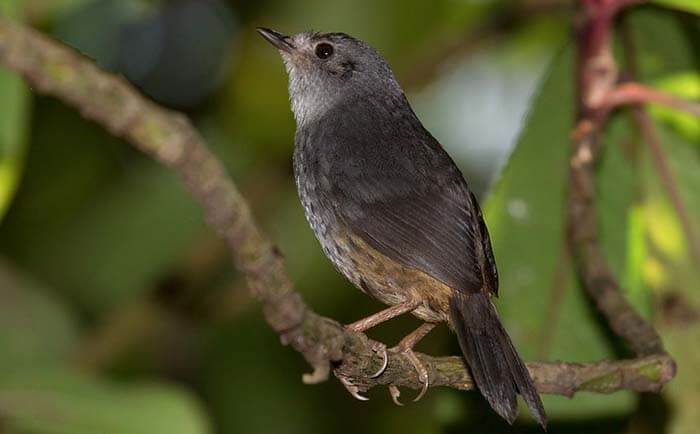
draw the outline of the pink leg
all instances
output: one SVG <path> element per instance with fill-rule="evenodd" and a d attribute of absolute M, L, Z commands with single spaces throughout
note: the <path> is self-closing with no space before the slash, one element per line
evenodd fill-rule
<path fill-rule="evenodd" d="M 405 313 L 412 311 L 420 305 L 420 301 L 416 300 L 410 300 L 405 302 L 395 305 L 367 317 L 347 325 L 346 328 L 352 331 L 361 332 L 365 331 L 383 322 L 387 321 Z"/>
<path fill-rule="evenodd" d="M 402 339 L 392 350 L 401 353 L 406 356 L 418 373 L 419 379 L 423 386 L 420 392 L 414 401 L 420 400 L 426 392 L 429 386 L 429 381 L 428 372 L 413 351 L 413 347 L 433 329 L 438 324 L 432 323 L 423 323 L 422 325 Z M 393 401 L 398 405 L 402 405 L 398 400 L 400 393 L 398 389 L 395 385 L 390 385 L 389 388 Z"/>
<path fill-rule="evenodd" d="M 381 323 L 413 310 L 420 305 L 420 301 L 411 300 L 390 307 L 372 315 L 352 323 L 346 326 L 346 329 L 357 332 L 363 332 Z M 388 356 L 386 346 L 379 342 L 373 341 L 372 349 L 382 357 L 381 365 L 377 372 L 370 377 L 376 378 L 384 372 L 388 364 Z M 368 400 L 365 396 L 361 395 L 357 389 L 348 378 L 340 378 L 341 382 L 350 393 L 354 397 L 359 400 Z"/>

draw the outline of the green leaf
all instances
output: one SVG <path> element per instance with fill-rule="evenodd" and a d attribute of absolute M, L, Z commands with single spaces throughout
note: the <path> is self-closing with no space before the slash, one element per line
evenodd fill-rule
<path fill-rule="evenodd" d="M 554 359 L 583 362 L 616 356 L 596 315 L 574 275 L 570 258 L 565 253 L 565 210 L 568 179 L 568 160 L 575 105 L 573 93 L 573 50 L 570 46 L 554 62 L 535 99 L 524 130 L 496 188 L 489 197 L 485 209 L 501 277 L 501 297 L 497 303 L 507 327 L 524 359 Z M 617 142 L 628 133 L 628 124 L 622 119 L 617 119 L 605 141 L 608 148 L 601 166 L 600 186 L 601 234 L 603 247 L 615 270 L 625 270 L 626 232 L 624 228 L 635 177 L 633 168 L 627 163 Z M 547 396 L 543 398 L 550 418 L 574 417 L 579 418 L 618 415 L 631 411 L 634 405 L 634 394 L 623 392 L 605 396 L 578 393 L 573 399 Z"/>
<path fill-rule="evenodd" d="M 673 411 L 670 416 L 667 430 L 668 434 L 683 434 L 697 431 L 698 421 L 697 409 L 700 405 L 700 380 L 695 371 L 700 364 L 700 354 L 697 350 L 697 344 L 700 340 L 700 292 L 697 285 L 700 280 L 700 269 L 690 256 L 686 237 L 674 208 L 671 204 L 666 190 L 661 184 L 651 162 L 647 161 L 647 186 L 646 225 L 652 254 L 645 263 L 644 274 L 648 285 L 653 287 L 656 299 L 662 301 L 656 315 L 658 328 L 667 350 L 674 358 L 678 367 L 676 378 L 664 388 L 664 396 Z M 660 124 L 659 135 L 681 198 L 697 233 L 700 229 L 700 158 L 696 141 L 692 147 L 685 138 Z"/>
<path fill-rule="evenodd" d="M 697 285 L 700 280 L 700 267 L 691 258 L 686 234 L 651 159 L 651 154 L 647 152 L 644 156 L 644 223 L 648 250 L 643 269 L 645 284 L 650 287 L 656 302 L 654 312 L 655 324 L 664 342 L 665 348 L 677 363 L 677 377 L 664 387 L 664 403 L 670 411 L 664 429 L 667 434 L 696 433 L 700 421 L 697 410 L 700 406 L 700 379 L 695 370 L 700 364 L 700 352 L 696 351 L 700 338 L 700 292 Z M 697 43 L 691 31 L 684 39 L 674 13 L 660 14 L 652 10 L 641 10 L 631 13 L 635 45 L 640 56 L 641 72 L 652 70 L 654 74 L 646 74 L 646 80 L 667 91 L 689 99 L 699 99 L 697 73 L 692 73 L 697 67 Z M 690 134 L 675 121 L 660 114 L 657 109 L 651 109 L 655 119 L 662 150 L 666 158 L 680 197 L 684 204 L 696 233 L 700 230 L 700 136 Z M 693 1 L 695 7 L 700 9 L 700 3 Z"/>
<path fill-rule="evenodd" d="M 698 15 L 700 15 L 700 3 L 696 0 L 653 0 L 653 2 L 661 6 L 669 8 L 676 9 Z"/>
<path fill-rule="evenodd" d="M 0 373 L 19 366 L 47 366 L 66 362 L 75 349 L 78 338 L 77 322 L 72 314 L 42 286 L 24 276 L 21 272 L 4 261 L 0 261 L 0 322 Z"/>
<path fill-rule="evenodd" d="M 629 209 L 627 221 L 627 261 L 624 280 L 623 287 L 627 289 L 629 297 L 635 307 L 636 307 L 647 317 L 651 317 L 651 304 L 649 288 L 644 281 L 644 266 L 648 256 L 646 226 L 646 214 L 643 204 L 636 204 Z"/>
<path fill-rule="evenodd" d="M 129 177 L 114 183 L 77 215 L 54 232 L 46 235 L 42 242 L 19 251 L 29 268 L 44 275 L 49 282 L 73 296 L 92 312 L 104 312 L 123 302 L 139 297 L 155 285 L 167 270 L 175 264 L 190 244 L 203 229 L 200 210 L 183 189 L 174 175 L 159 167 L 149 164 L 144 165 L 134 164 Z"/>
<path fill-rule="evenodd" d="M 185 253 L 193 241 L 204 229 L 200 209 L 184 189 L 174 174 L 156 164 L 95 124 L 87 122 L 76 112 L 57 101 L 42 98 L 37 100 L 37 110 L 33 124 L 32 147 L 28 155 L 22 190 L 0 229 L 0 250 L 29 272 L 40 277 L 51 287 L 77 301 L 85 313 L 94 314 L 106 311 L 125 301 L 136 298 L 151 290 Z"/>
<path fill-rule="evenodd" d="M 696 142 L 700 140 L 700 123 L 696 117 L 689 113 L 663 106 L 655 105 L 651 105 L 650 110 L 653 117 L 669 124 L 682 135 L 686 137 L 689 142 Z M 682 98 L 691 101 L 700 101 L 700 73 L 693 71 L 684 71 L 686 72 L 675 73 L 662 78 L 655 81 L 655 87 Z"/>
<path fill-rule="evenodd" d="M 687 26 L 682 23 L 674 12 L 655 8 L 634 8 L 628 12 L 629 21 L 630 37 L 634 44 L 637 57 L 636 65 L 638 70 L 635 79 L 641 82 L 652 83 L 669 75 L 697 69 L 697 55 L 695 49 L 697 36 L 692 26 Z M 622 54 L 618 58 L 623 59 Z"/>
<path fill-rule="evenodd" d="M 24 160 L 24 150 L 27 143 L 27 127 L 29 112 L 29 92 L 27 87 L 17 74 L 0 67 L 0 126 L 0 221 L 4 215 L 15 194 L 22 171 Z M 21 0 L 3 1 L 0 5 L 0 16 L 15 18 L 20 17 Z"/>
<path fill-rule="evenodd" d="M 564 220 L 568 179 L 568 158 L 575 103 L 573 97 L 574 72 L 571 48 L 555 62 L 534 103 L 525 128 L 512 156 L 485 208 L 502 279 L 502 299 L 498 303 L 507 327 L 524 357 L 581 361 L 619 357 L 615 345 L 575 277 L 570 259 L 565 255 Z M 618 280 L 625 284 L 629 299 L 644 315 L 650 312 L 650 292 L 647 282 L 638 274 L 647 272 L 648 253 L 642 241 L 649 220 L 640 216 L 639 192 L 641 175 L 635 143 L 639 142 L 636 126 L 623 116 L 617 115 L 607 124 L 602 143 L 604 151 L 596 176 L 597 208 L 600 239 L 604 254 Z M 652 81 L 676 71 L 692 68 L 692 52 L 673 15 L 645 10 L 630 14 L 632 31 L 639 50 L 642 66 L 640 76 Z M 605 416 L 627 414 L 635 408 L 635 398 L 631 392 L 620 392 L 607 396 L 578 394 L 571 400 L 555 397 L 545 397 L 545 405 L 551 418 Z M 649 35 L 648 28 L 655 28 L 662 37 Z"/>
<path fill-rule="evenodd" d="M 12 432 L 42 434 L 132 434 L 136 433 L 161 434 L 205 434 L 211 431 L 200 404 L 190 395 L 177 387 L 151 383 L 141 383 L 125 385 L 102 380 L 86 375 L 64 370 L 23 370 L 18 372 L 8 371 L 0 373 L 0 409 L 4 422 Z"/>

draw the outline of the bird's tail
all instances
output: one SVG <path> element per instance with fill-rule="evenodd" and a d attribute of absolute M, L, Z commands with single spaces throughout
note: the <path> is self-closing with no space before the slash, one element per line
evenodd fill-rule
<path fill-rule="evenodd" d="M 489 295 L 484 293 L 472 294 L 457 293 L 450 301 L 450 318 L 457 335 L 462 352 L 477 387 L 493 409 L 502 417 L 512 424 L 517 415 L 517 393 L 522 396 L 535 420 L 544 428 L 546 427 L 546 416 L 541 400 L 527 369 L 502 325 Z"/>

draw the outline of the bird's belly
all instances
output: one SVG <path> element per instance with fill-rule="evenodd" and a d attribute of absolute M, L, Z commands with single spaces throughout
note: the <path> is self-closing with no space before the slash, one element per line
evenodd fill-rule
<path fill-rule="evenodd" d="M 412 313 L 419 318 L 428 322 L 446 322 L 449 315 L 449 298 L 453 290 L 430 276 L 418 270 L 405 266 L 400 263 L 389 258 L 366 243 L 360 238 L 345 231 L 345 237 L 342 233 L 338 237 L 342 242 L 352 265 L 352 275 L 348 277 L 356 286 L 369 295 L 388 305 L 393 305 L 412 300 L 417 300 L 421 303 Z"/>
<path fill-rule="evenodd" d="M 329 221 L 318 222 L 317 216 L 307 217 L 326 255 L 338 270 L 360 290 L 387 305 L 399 304 L 409 300 L 420 300 L 420 305 L 412 313 L 420 319 L 430 322 L 440 322 L 447 321 L 449 310 L 449 299 L 452 289 L 422 272 L 402 265 L 377 251 L 355 235 L 349 233 L 336 218 Z"/>
<path fill-rule="evenodd" d="M 324 190 L 324 183 L 317 172 L 311 170 L 297 160 L 295 166 L 297 187 L 306 218 L 327 257 L 341 273 L 362 291 L 388 305 L 395 305 L 411 299 L 421 301 L 420 306 L 412 313 L 423 320 L 430 322 L 439 322 L 446 321 L 449 314 L 449 296 L 453 290 L 425 273 L 403 265 L 389 258 L 370 246 L 347 228 L 335 213 L 329 191 Z"/>

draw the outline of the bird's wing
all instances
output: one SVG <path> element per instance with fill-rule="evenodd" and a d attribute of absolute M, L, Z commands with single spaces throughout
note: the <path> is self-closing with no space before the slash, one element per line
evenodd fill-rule
<path fill-rule="evenodd" d="M 371 246 L 390 258 L 426 273 L 458 291 L 471 292 L 486 291 L 497 295 L 498 279 L 489 236 L 477 201 L 454 162 L 416 117 L 404 96 L 396 100 L 370 97 L 357 98 L 334 107 L 320 120 L 297 130 L 297 148 L 306 153 L 304 163 L 314 167 L 331 198 L 338 217 Z"/>
<path fill-rule="evenodd" d="M 431 160 L 440 163 L 435 167 L 416 172 L 409 168 L 404 172 L 395 170 L 388 166 L 382 171 L 367 170 L 363 171 L 341 171 L 333 182 L 334 196 L 339 199 L 336 210 L 340 218 L 357 234 L 371 246 L 390 258 L 428 274 L 456 290 L 467 292 L 486 291 L 498 295 L 498 278 L 489 235 L 476 199 L 469 190 L 459 171 L 443 150 L 439 149 L 443 156 Z"/>

